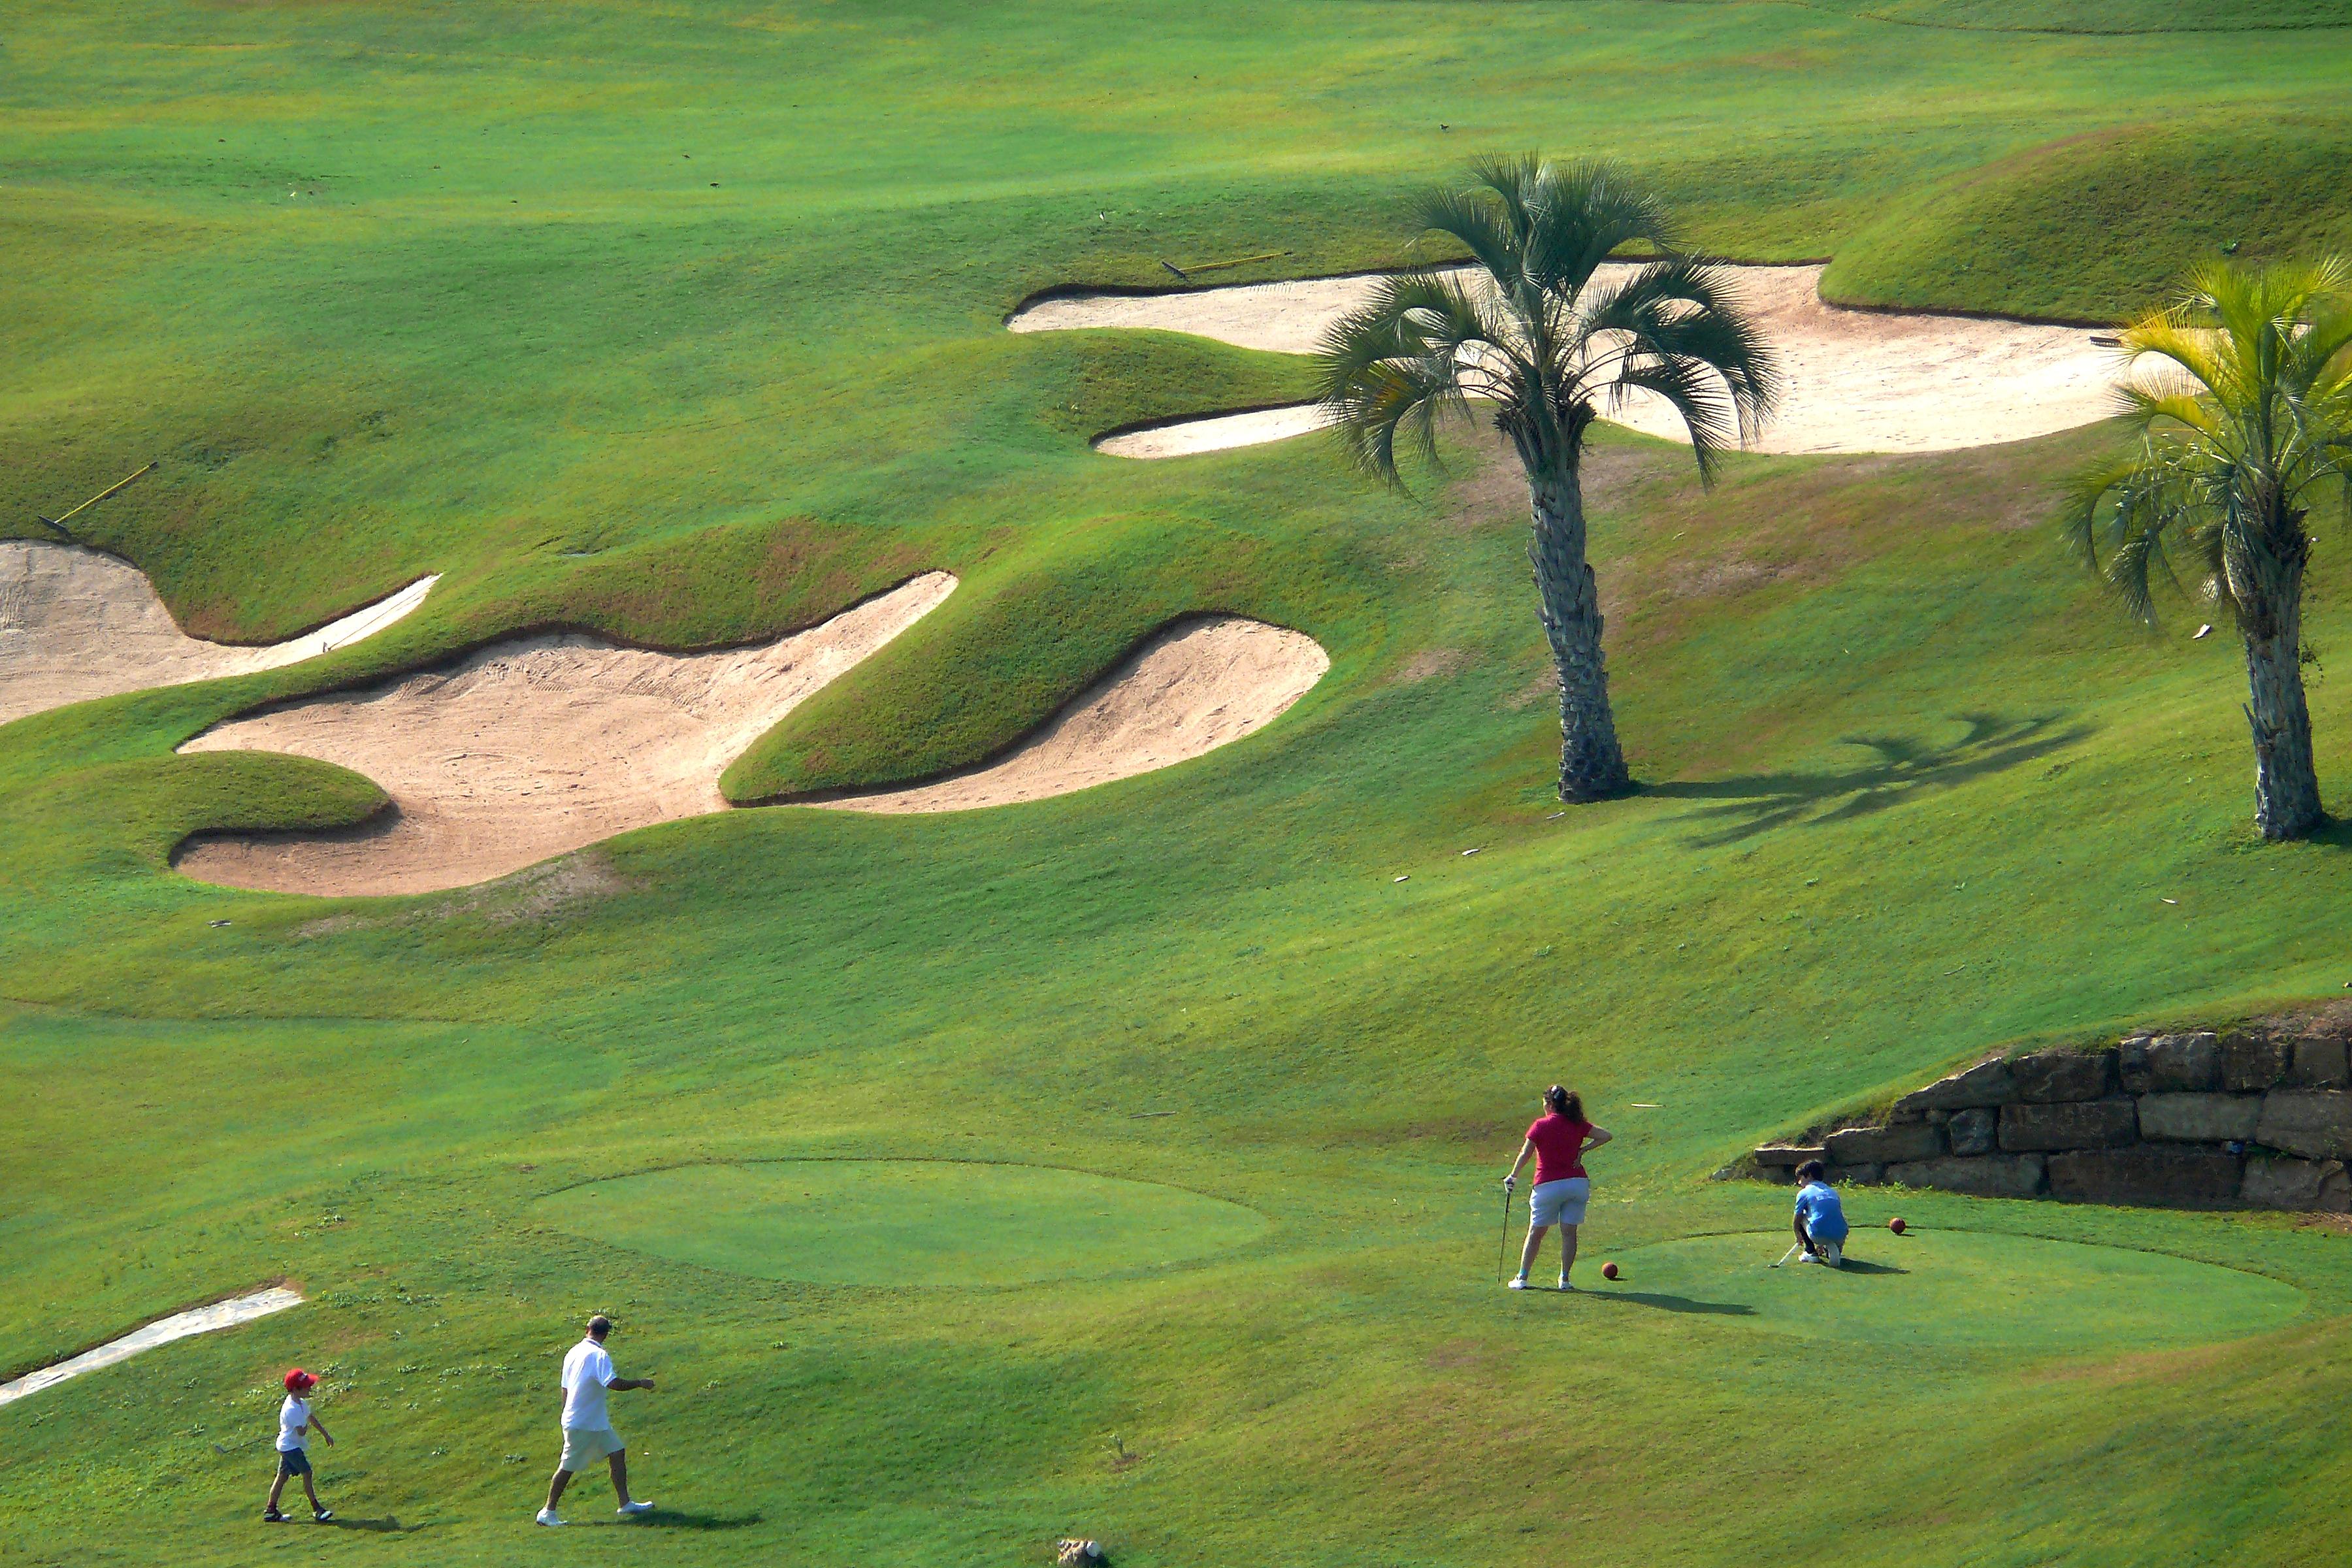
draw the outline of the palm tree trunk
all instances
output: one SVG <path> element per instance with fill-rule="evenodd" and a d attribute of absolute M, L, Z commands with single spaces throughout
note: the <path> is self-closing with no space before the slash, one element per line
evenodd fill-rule
<path fill-rule="evenodd" d="M 1586 802 L 1622 795 L 1633 788 L 1616 733 L 1608 692 L 1595 578 L 1585 557 L 1586 530 L 1579 479 L 1571 467 L 1531 462 L 1528 465 L 1532 525 L 1529 552 L 1539 596 L 1540 616 L 1555 658 L 1560 691 L 1562 749 L 1559 794 L 1563 801 Z"/>
<path fill-rule="evenodd" d="M 2255 823 L 2265 840 L 2276 841 L 2301 837 L 2324 821 L 2314 757 L 2310 721 L 2300 668 L 2300 600 L 2304 566 L 2301 551 L 2290 551 L 2250 563 L 2255 615 L 2246 621 L 2244 637 L 2250 693 L 2246 710 L 2257 761 Z M 2299 517 L 2292 526 L 2292 536 L 2300 540 Z"/>

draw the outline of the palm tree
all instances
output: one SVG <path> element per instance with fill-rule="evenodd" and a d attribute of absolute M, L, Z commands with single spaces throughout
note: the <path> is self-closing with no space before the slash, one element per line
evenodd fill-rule
<path fill-rule="evenodd" d="M 2256 760 L 2255 822 L 2265 840 L 2301 837 L 2324 821 L 2301 668 L 2300 623 L 2304 578 L 2314 540 L 2305 526 L 2315 490 L 2330 479 L 2352 489 L 2352 272 L 2339 258 L 2317 263 L 2247 266 L 2217 261 L 2193 270 L 2180 302 L 2128 324 L 2119 340 L 2130 363 L 2157 361 L 2158 375 L 2126 384 L 2118 397 L 2139 439 L 2132 452 L 2083 473 L 2071 486 L 2063 521 L 2071 546 L 2119 593 L 2129 611 L 2152 626 L 2154 582 L 2179 582 L 2171 559 L 2178 552 L 2192 563 L 2199 591 L 2225 609 L 2243 639 L 2249 686 L 2246 709 Z"/>
<path fill-rule="evenodd" d="M 1558 669 L 1563 740 L 1559 795 L 1568 802 L 1612 798 L 1633 788 L 1609 704 L 1595 579 L 1588 562 L 1580 468 L 1591 423 L 1629 395 L 1663 397 L 1686 425 L 1702 481 L 1711 482 L 1724 450 L 1746 437 L 1773 405 L 1779 379 L 1774 357 L 1733 300 L 1721 270 L 1680 255 L 1661 204 L 1607 163 L 1552 163 L 1529 156 L 1475 164 L 1466 188 L 1433 192 L 1417 207 L 1423 237 L 1454 242 L 1473 258 L 1463 272 L 1423 268 L 1383 279 L 1371 301 L 1334 324 L 1321 346 L 1323 401 L 1350 457 L 1372 476 L 1399 488 L 1398 440 L 1433 464 L 1441 417 L 1470 418 L 1470 398 L 1485 399 L 1527 473 L 1533 528 L 1529 549 L 1545 629 Z M 1604 282 L 1596 276 L 1612 252 L 1641 241 L 1663 256 Z"/>

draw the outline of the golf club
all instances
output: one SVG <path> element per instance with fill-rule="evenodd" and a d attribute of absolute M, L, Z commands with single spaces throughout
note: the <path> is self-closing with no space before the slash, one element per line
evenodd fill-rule
<path fill-rule="evenodd" d="M 1793 1244 L 1780 1258 L 1769 1267 L 1775 1268 L 1782 1267 L 1800 1250 L 1803 1244 L 1800 1242 Z"/>
<path fill-rule="evenodd" d="M 1498 1237 L 1498 1249 L 1496 1277 L 1498 1282 L 1503 1280 L 1507 1254 L 1507 1241 L 1509 1226 L 1509 1208 L 1512 1193 L 1511 1184 L 1507 1181 L 1503 1184 L 1502 1196 L 1501 1228 Z"/>

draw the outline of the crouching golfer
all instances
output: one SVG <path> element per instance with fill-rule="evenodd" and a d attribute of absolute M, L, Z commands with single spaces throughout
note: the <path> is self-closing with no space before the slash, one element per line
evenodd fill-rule
<path fill-rule="evenodd" d="M 1801 1259 L 1842 1268 L 1843 1246 L 1850 1232 L 1838 1193 L 1826 1181 L 1826 1168 L 1822 1161 L 1806 1161 L 1796 1172 L 1801 1187 L 1795 1200 L 1793 1226 L 1796 1238 L 1804 1250 Z"/>
<path fill-rule="evenodd" d="M 625 1447 L 612 1427 L 605 1401 L 608 1390 L 654 1390 L 654 1378 L 619 1378 L 603 1344 L 613 1325 L 600 1313 L 590 1320 L 584 1339 L 568 1352 L 562 1364 L 562 1384 L 565 1395 L 562 1422 L 563 1443 L 559 1467 L 551 1482 L 546 1505 L 536 1516 L 538 1524 L 554 1527 L 564 1523 L 556 1510 L 572 1475 L 601 1458 L 607 1461 L 621 1515 L 630 1516 L 651 1511 L 652 1502 L 633 1500 L 628 1490 Z"/>
<path fill-rule="evenodd" d="M 1581 1152 L 1611 1142 L 1612 1134 L 1586 1121 L 1579 1094 L 1556 1084 L 1543 1092 L 1547 1113 L 1528 1128 L 1523 1146 L 1503 1184 L 1508 1194 L 1531 1153 L 1538 1159 L 1535 1184 L 1530 1192 L 1530 1221 L 1517 1275 L 1508 1282 L 1508 1289 L 1525 1289 L 1546 1231 L 1555 1225 L 1560 1226 L 1562 1256 L 1559 1287 L 1563 1292 L 1574 1289 L 1569 1276 L 1577 1254 L 1579 1229 L 1589 1204 L 1589 1181 L 1580 1159 Z"/>

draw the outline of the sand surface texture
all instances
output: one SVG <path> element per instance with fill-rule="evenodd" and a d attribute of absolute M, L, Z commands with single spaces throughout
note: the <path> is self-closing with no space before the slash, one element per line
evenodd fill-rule
<path fill-rule="evenodd" d="M 175 864 L 196 879 L 231 886 L 329 895 L 418 893 L 481 882 L 633 828 L 727 808 L 717 784 L 723 768 L 800 702 L 883 647 L 949 596 L 957 579 L 931 572 L 808 630 L 761 647 L 686 656 L 627 648 L 579 634 L 543 636 L 495 645 L 446 668 L 354 692 L 326 695 L 222 724 L 188 742 L 182 751 L 257 750 L 296 753 L 341 764 L 377 782 L 396 809 L 355 835 L 203 837 L 185 845 Z"/>
<path fill-rule="evenodd" d="M 1271 722 L 1314 686 L 1330 665 L 1319 644 L 1301 633 L 1244 618 L 1221 616 L 1182 622 L 1151 638 L 1037 733 L 992 765 L 916 787 L 826 802 L 828 807 L 885 813 L 941 812 L 996 805 L 1064 794 L 1172 765 L 1235 741 Z"/>
<path fill-rule="evenodd" d="M 0 1405 L 5 1405 L 76 1376 L 122 1362 L 142 1352 L 182 1338 L 235 1326 L 299 1304 L 304 1298 L 291 1288 L 276 1287 L 168 1316 L 92 1350 L 0 1385 Z"/>
<path fill-rule="evenodd" d="M 1819 297 L 1820 267 L 1732 267 L 1744 301 L 1782 358 L 1788 384 L 1778 416 L 1754 445 L 1773 453 L 1930 452 L 2013 441 L 2095 422 L 2110 415 L 2121 360 L 2088 330 L 1943 315 L 1896 315 L 1834 309 Z M 1313 353 L 1329 324 L 1369 300 L 1378 279 L 1357 277 L 1142 296 L 1082 295 L 1045 300 L 1015 315 L 1008 324 L 1016 332 L 1111 326 L 1185 331 L 1250 348 L 1292 353 Z M 1099 448 L 1123 457 L 1164 458 L 1285 438 L 1320 426 L 1319 415 L 1305 406 L 1210 418 L 1105 439 Z M 1664 405 L 1646 396 L 1608 415 L 1612 421 L 1655 436 L 1681 438 L 1680 423 Z M 1601 269 L 1603 280 L 1631 269 L 1614 265 Z"/>
<path fill-rule="evenodd" d="M 0 724 L 48 709 L 130 691 L 247 674 L 299 662 L 364 637 L 402 618 L 421 605 L 437 577 L 429 576 L 310 634 L 274 646 L 241 647 L 199 641 L 182 633 L 142 572 L 117 557 L 81 546 L 32 541 L 0 541 Z"/>

